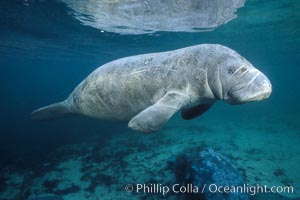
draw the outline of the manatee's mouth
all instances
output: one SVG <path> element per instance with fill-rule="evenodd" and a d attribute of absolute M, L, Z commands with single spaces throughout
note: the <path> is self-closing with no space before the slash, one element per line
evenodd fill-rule
<path fill-rule="evenodd" d="M 252 96 L 248 97 L 244 100 L 244 102 L 248 102 L 259 101 L 266 99 L 271 95 L 271 90 L 262 90 L 264 91 L 259 92 Z"/>
<path fill-rule="evenodd" d="M 229 103 L 236 104 L 246 103 L 250 102 L 263 100 L 268 98 L 271 94 L 272 90 L 272 87 L 270 82 L 262 73 L 258 75 L 247 84 L 245 85 L 232 87 L 228 92 L 227 95 L 227 100 Z"/>

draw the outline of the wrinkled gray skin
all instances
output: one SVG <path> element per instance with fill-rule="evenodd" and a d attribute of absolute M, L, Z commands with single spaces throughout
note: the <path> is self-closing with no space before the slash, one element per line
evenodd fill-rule
<path fill-rule="evenodd" d="M 271 86 L 270 82 L 266 76 L 254 67 L 248 61 L 233 50 L 221 45 L 211 44 L 202 44 L 172 51 L 139 55 L 116 60 L 103 65 L 90 74 L 86 79 L 81 82 L 64 102 L 59 103 L 60 107 L 68 108 L 64 113 L 75 113 L 101 119 L 129 121 L 128 126 L 133 129 L 143 132 L 151 132 L 159 130 L 178 110 L 188 110 L 187 114 L 199 105 L 211 105 L 217 100 L 222 100 L 231 104 L 238 104 L 265 99 L 271 94 Z M 37 115 L 52 106 L 51 105 L 33 112 L 33 118 L 38 119 L 44 118 Z M 200 110 L 197 115 L 203 114 Z"/>

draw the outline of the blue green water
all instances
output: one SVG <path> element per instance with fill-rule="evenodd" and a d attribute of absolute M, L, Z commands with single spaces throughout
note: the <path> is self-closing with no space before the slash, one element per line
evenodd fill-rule
<path fill-rule="evenodd" d="M 231 106 L 219 102 L 212 110 L 207 113 L 207 118 L 224 118 L 220 123 L 226 123 L 226 119 L 231 120 L 238 120 L 245 117 L 255 127 L 256 120 L 262 118 L 270 118 L 278 120 L 300 134 L 300 86 L 299 82 L 300 48 L 300 0 L 279 0 L 271 1 L 249 0 L 237 12 L 238 17 L 212 31 L 191 33 L 183 32 L 157 32 L 152 34 L 134 35 L 122 35 L 114 33 L 102 32 L 89 26 L 85 26 L 68 14 L 69 10 L 64 4 L 54 1 L 30 0 L 26 1 L 16 0 L 1 0 L 0 5 L 0 90 L 1 94 L 0 105 L 0 165 L 21 168 L 30 168 L 58 147 L 69 144 L 92 140 L 95 135 L 103 134 L 103 141 L 120 133 L 128 134 L 127 125 L 122 123 L 105 122 L 81 117 L 71 118 L 45 123 L 38 123 L 30 121 L 30 113 L 37 108 L 64 99 L 82 79 L 99 66 L 107 62 L 118 58 L 145 53 L 165 51 L 203 43 L 218 43 L 234 49 L 267 75 L 272 82 L 273 92 L 269 100 L 238 106 Z M 200 118 L 193 122 L 186 124 L 191 129 L 197 129 L 196 123 L 202 123 Z M 205 126 L 214 126 L 213 122 Z M 172 127 L 171 123 L 166 127 Z"/>

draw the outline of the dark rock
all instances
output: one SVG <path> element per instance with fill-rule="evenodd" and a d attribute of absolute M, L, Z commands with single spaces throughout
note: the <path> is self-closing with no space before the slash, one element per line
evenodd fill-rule
<path fill-rule="evenodd" d="M 208 187 L 212 185 L 211 190 L 215 190 L 214 184 L 217 186 L 234 186 L 235 188 L 238 186 L 243 187 L 244 183 L 243 179 L 239 172 L 231 160 L 224 156 L 208 148 L 206 148 L 201 150 L 197 149 L 189 149 L 178 155 L 174 164 L 174 170 L 176 178 L 176 181 L 182 185 L 186 185 L 190 184 L 199 188 L 198 192 L 185 193 L 188 199 L 215 200 L 249 200 L 248 194 L 235 192 L 225 192 L 227 193 L 211 192 Z M 202 194 L 202 189 L 205 184 L 206 186 Z"/>

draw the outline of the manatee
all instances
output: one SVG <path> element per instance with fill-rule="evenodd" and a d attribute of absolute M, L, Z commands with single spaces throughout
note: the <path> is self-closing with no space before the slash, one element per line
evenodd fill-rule
<path fill-rule="evenodd" d="M 101 66 L 93 72 L 76 87 L 66 100 L 39 109 L 34 111 L 31 116 L 33 120 L 42 120 L 58 118 L 72 114 L 78 114 L 104 120 L 116 120 L 129 122 L 128 125 L 131 129 L 143 132 L 153 132 L 159 130 L 176 112 L 181 111 L 181 115 L 183 119 L 192 119 L 202 114 L 210 108 L 217 100 L 221 100 L 233 105 L 266 99 L 270 96 L 272 89 L 269 79 L 249 62 L 235 51 L 227 47 L 216 44 L 202 44 L 171 51 L 145 54 L 127 57 L 112 61 Z"/>
<path fill-rule="evenodd" d="M 125 34 L 145 34 L 159 31 L 188 32 L 210 31 L 226 23 L 237 17 L 236 11 L 245 5 L 245 0 L 228 0 L 224 1 L 202 0 L 154 0 L 150 1 L 140 0 L 57 0 L 64 3 L 70 10 L 71 15 L 85 25 L 104 31 Z"/>

